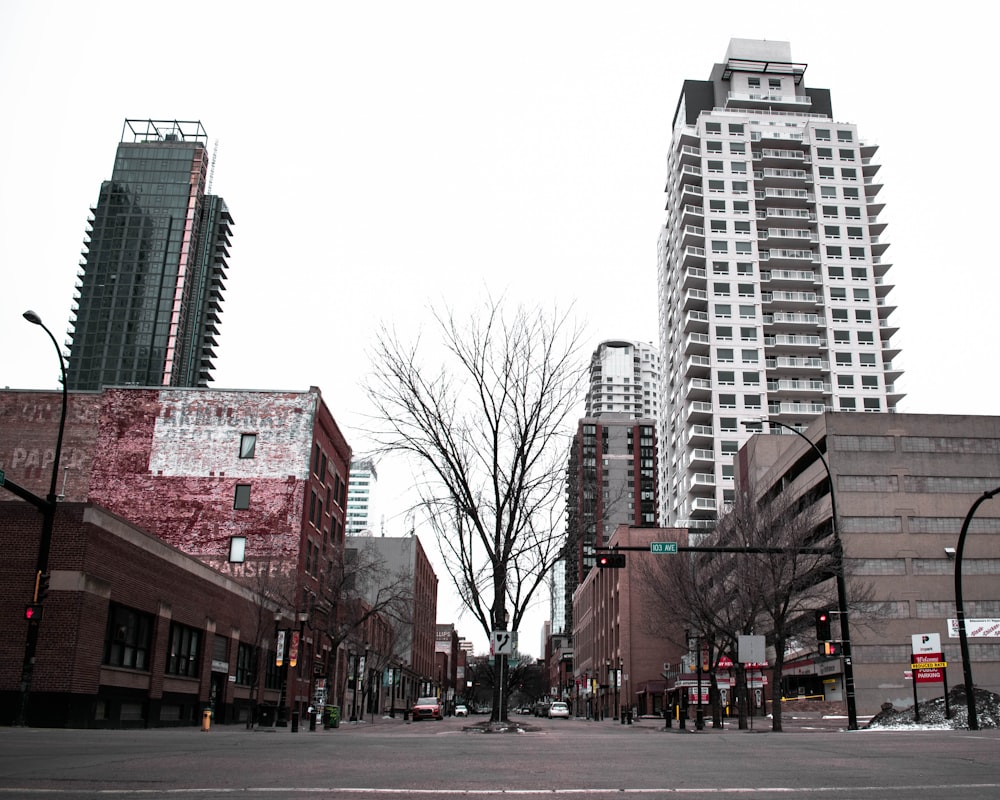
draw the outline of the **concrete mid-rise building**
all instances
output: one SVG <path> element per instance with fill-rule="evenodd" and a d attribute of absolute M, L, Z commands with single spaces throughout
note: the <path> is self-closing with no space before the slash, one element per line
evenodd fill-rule
<path fill-rule="evenodd" d="M 660 524 L 710 530 L 733 496 L 733 458 L 748 436 L 740 420 L 763 415 L 801 428 L 826 411 L 892 412 L 902 396 L 895 385 L 901 374 L 894 345 L 885 224 L 880 218 L 877 146 L 863 139 L 858 124 L 837 120 L 829 90 L 806 86 L 806 64 L 793 61 L 788 42 L 732 39 L 724 60 L 713 67 L 707 80 L 685 80 L 675 110 L 668 162 L 666 218 L 658 244 L 658 294 L 661 376 L 660 407 Z"/>
<path fill-rule="evenodd" d="M 70 389 L 94 389 L 114 385 L 205 387 L 211 381 L 233 220 L 223 199 L 211 193 L 211 169 L 207 135 L 199 121 L 129 120 L 125 121 L 110 180 L 104 182 L 91 216 L 78 276 L 71 326 L 67 383 Z"/>
<path fill-rule="evenodd" d="M 913 704 L 913 685 L 909 675 L 913 637 L 936 633 L 941 642 L 949 687 L 962 683 L 963 668 L 957 627 L 955 581 L 957 541 L 970 508 L 986 494 L 1000 489 L 1000 417 L 955 415 L 826 413 L 815 418 L 803 434 L 754 435 L 740 452 L 736 476 L 741 489 L 760 499 L 780 495 L 782 505 L 800 502 L 827 543 L 834 528 L 830 518 L 836 509 L 836 529 L 843 543 L 847 581 L 852 664 L 858 714 L 872 715 L 887 701 L 898 708 Z M 968 646 L 975 686 L 1000 694 L 1000 524 L 1000 498 L 980 505 L 969 527 L 961 563 L 965 619 L 978 620 Z M 815 651 L 785 663 L 781 688 L 786 695 L 818 693 L 833 701 L 846 700 L 843 657 L 821 657 Z M 920 701 L 942 694 L 942 683 L 918 685 Z M 810 618 L 804 638 L 811 646 L 814 635 Z M 834 613 L 833 637 L 840 638 Z"/>

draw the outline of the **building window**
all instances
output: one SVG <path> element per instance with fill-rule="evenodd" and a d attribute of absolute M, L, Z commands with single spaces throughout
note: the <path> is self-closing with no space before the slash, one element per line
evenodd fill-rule
<path fill-rule="evenodd" d="M 837 133 L 838 142 L 849 143 L 853 141 L 853 135 L 852 131 L 848 130 L 838 130 Z"/>
<path fill-rule="evenodd" d="M 742 379 L 744 386 L 760 386 L 760 376 L 758 371 L 744 371 L 742 374 Z"/>
<path fill-rule="evenodd" d="M 735 200 L 733 203 L 733 212 L 736 214 L 749 214 L 749 201 L 744 201 Z"/>
<path fill-rule="evenodd" d="M 814 137 L 816 141 L 831 141 L 831 133 L 830 129 L 818 129 L 818 128 L 814 130 Z"/>
<path fill-rule="evenodd" d="M 838 389 L 852 389 L 854 386 L 854 379 L 852 375 L 837 375 L 838 383 Z"/>
<path fill-rule="evenodd" d="M 253 459 L 255 456 L 256 438 L 257 438 L 256 434 L 246 433 L 241 435 L 239 458 L 244 459 Z"/>
<path fill-rule="evenodd" d="M 742 135 L 744 132 L 744 125 L 740 124 L 730 123 L 728 127 L 729 133 L 732 135 Z"/>
<path fill-rule="evenodd" d="M 823 160 L 832 160 L 833 156 L 833 152 L 832 148 L 826 147 L 817 148 L 817 158 Z"/>
<path fill-rule="evenodd" d="M 820 166 L 818 169 L 818 178 L 823 179 L 831 180 L 835 179 L 835 169 L 831 166 Z"/>
<path fill-rule="evenodd" d="M 726 200 L 719 200 L 713 199 L 709 201 L 709 208 L 710 212 L 715 213 L 725 213 Z"/>
<path fill-rule="evenodd" d="M 841 160 L 851 161 L 855 160 L 855 154 L 853 149 L 843 148 L 839 148 L 839 156 Z"/>
<path fill-rule="evenodd" d="M 725 234 L 727 231 L 727 224 L 726 220 L 716 220 L 712 219 L 710 225 L 710 231 L 713 233 L 720 233 Z"/>
<path fill-rule="evenodd" d="M 706 152 L 710 154 L 722 154 L 723 150 L 723 146 L 721 141 L 708 140 L 706 143 Z"/>
<path fill-rule="evenodd" d="M 705 122 L 705 129 L 706 133 L 711 134 L 722 134 L 722 127 L 720 122 Z"/>
<path fill-rule="evenodd" d="M 845 345 L 850 343 L 850 332 L 846 330 L 834 330 L 834 340 L 835 344 Z"/>
<path fill-rule="evenodd" d="M 255 671 L 256 657 L 256 648 L 249 644 L 240 642 L 238 643 L 236 668 L 235 675 L 235 681 L 237 685 L 246 686 L 252 686 Z"/>
<path fill-rule="evenodd" d="M 719 407 L 723 409 L 736 409 L 736 394 L 719 394 Z"/>
<path fill-rule="evenodd" d="M 199 646 L 201 639 L 201 631 L 176 623 L 171 623 L 167 662 L 165 670 L 167 674 L 189 677 L 197 677 L 199 673 Z"/>
<path fill-rule="evenodd" d="M 876 367 L 876 357 L 874 353 L 859 353 L 859 364 L 863 367 Z"/>
<path fill-rule="evenodd" d="M 714 314 L 716 318 L 723 319 L 730 319 L 732 315 L 732 309 L 731 305 L 725 304 L 715 304 L 714 309 Z"/>
<path fill-rule="evenodd" d="M 109 607 L 104 653 L 104 664 L 112 666 L 148 671 L 149 667 L 149 651 L 153 626 L 153 619 L 152 615 L 112 603 Z"/>
<path fill-rule="evenodd" d="M 711 245 L 712 253 L 717 254 L 726 254 L 728 251 L 728 242 L 725 240 L 712 240 Z"/>
<path fill-rule="evenodd" d="M 848 313 L 847 309 L 839 308 L 835 308 L 831 310 L 831 317 L 833 322 L 848 322 Z"/>
<path fill-rule="evenodd" d="M 732 185 L 732 189 L 733 193 L 738 194 L 746 194 L 748 191 L 748 181 L 733 181 Z"/>
<path fill-rule="evenodd" d="M 730 284 L 721 282 L 713 282 L 713 294 L 717 296 L 729 297 L 731 290 Z"/>
<path fill-rule="evenodd" d="M 730 142 L 729 147 L 730 153 L 734 155 L 745 155 L 746 151 L 746 144 L 743 142 Z"/>
<path fill-rule="evenodd" d="M 707 163 L 707 171 L 711 173 L 722 173 L 724 170 L 724 162 L 719 160 L 709 160 Z"/>
<path fill-rule="evenodd" d="M 853 362 L 852 355 L 850 352 L 837 352 L 835 355 L 835 362 L 837 366 L 852 366 Z"/>
<path fill-rule="evenodd" d="M 824 218 L 834 219 L 838 218 L 839 214 L 839 210 L 837 206 L 824 205 L 822 208 L 822 213 Z"/>
<path fill-rule="evenodd" d="M 250 484 L 237 484 L 235 488 L 234 501 L 234 509 L 239 510 L 245 510 L 249 509 L 250 501 L 250 492 L 251 488 Z"/>

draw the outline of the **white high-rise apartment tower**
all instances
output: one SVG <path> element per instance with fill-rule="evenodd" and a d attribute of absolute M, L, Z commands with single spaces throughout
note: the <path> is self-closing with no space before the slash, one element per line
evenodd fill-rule
<path fill-rule="evenodd" d="M 659 413 L 659 355 L 656 347 L 646 343 L 622 340 L 607 340 L 598 345 L 592 356 L 590 370 L 590 385 L 585 398 L 585 417 L 598 417 L 612 413 L 626 414 L 633 418 L 657 418 Z"/>
<path fill-rule="evenodd" d="M 349 475 L 345 527 L 347 535 L 356 535 L 366 531 L 371 531 L 373 518 L 372 497 L 378 479 L 375 462 L 371 459 L 358 459 L 351 462 Z"/>
<path fill-rule="evenodd" d="M 733 39 L 723 63 L 714 65 L 709 81 L 685 80 L 675 113 L 668 165 L 667 217 L 658 246 L 658 296 L 662 385 L 660 395 L 660 525 L 709 529 L 733 497 L 733 456 L 749 435 L 743 422 L 766 418 L 801 427 L 826 410 L 891 413 L 901 397 L 894 385 L 902 372 L 892 363 L 899 352 L 891 343 L 887 246 L 879 216 L 876 146 L 860 139 L 857 125 L 835 120 L 829 90 L 806 88 L 806 64 L 792 62 L 790 43 Z"/>

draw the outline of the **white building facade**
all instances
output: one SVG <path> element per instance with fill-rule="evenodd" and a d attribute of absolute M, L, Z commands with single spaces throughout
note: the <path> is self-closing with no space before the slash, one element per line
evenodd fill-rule
<path fill-rule="evenodd" d="M 608 413 L 626 414 L 634 418 L 657 418 L 659 410 L 659 352 L 653 344 L 624 340 L 607 340 L 598 345 L 592 356 L 590 368 L 590 382 L 585 400 L 585 417 L 599 417 Z"/>
<path fill-rule="evenodd" d="M 714 65 L 709 81 L 686 80 L 677 105 L 668 164 L 667 217 L 658 245 L 658 299 L 661 367 L 660 414 L 660 525 L 710 529 L 733 495 L 733 458 L 750 434 L 743 422 L 764 417 L 801 428 L 826 410 L 892 412 L 901 397 L 894 385 L 901 373 L 894 363 L 899 351 L 891 345 L 889 264 L 878 193 L 876 146 L 861 140 L 857 125 L 835 121 L 829 90 L 805 87 L 806 64 L 792 62 L 790 43 L 733 39 L 723 63 Z"/>
<path fill-rule="evenodd" d="M 378 480 L 375 462 L 369 458 L 351 461 L 348 487 L 345 526 L 347 535 L 356 535 L 363 532 L 372 530 L 373 510 L 372 503 L 374 490 Z"/>

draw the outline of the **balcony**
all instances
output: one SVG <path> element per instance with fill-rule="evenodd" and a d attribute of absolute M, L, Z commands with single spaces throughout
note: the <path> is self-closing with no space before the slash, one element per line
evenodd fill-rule
<path fill-rule="evenodd" d="M 761 170 L 755 170 L 754 177 L 759 187 L 776 187 L 799 188 L 809 179 L 810 175 L 805 170 L 795 169 L 765 168 Z"/>
<path fill-rule="evenodd" d="M 688 204 L 681 208 L 682 217 L 681 222 L 684 226 L 691 225 L 703 225 L 704 219 L 704 210 L 700 205 Z"/>
<path fill-rule="evenodd" d="M 703 355 L 709 353 L 711 340 L 707 334 L 703 333 L 692 332 L 687 335 L 685 339 L 684 350 L 685 354 L 699 354 Z"/>
<path fill-rule="evenodd" d="M 819 303 L 819 299 L 816 292 L 776 291 L 762 292 L 762 301 L 764 304 L 779 305 L 786 307 L 815 308 Z"/>
<path fill-rule="evenodd" d="M 682 229 L 681 243 L 683 246 L 694 245 L 704 245 L 705 231 L 703 227 L 695 225 L 685 225 Z"/>
<path fill-rule="evenodd" d="M 824 371 L 829 369 L 828 362 L 816 357 L 808 357 L 778 356 L 765 359 L 765 365 L 768 370 L 791 370 L 814 371 Z"/>
<path fill-rule="evenodd" d="M 769 393 L 826 393 L 830 391 L 830 385 L 820 380 L 806 379 L 776 379 L 778 380 L 767 380 L 767 388 Z"/>
<path fill-rule="evenodd" d="M 770 205 L 795 206 L 807 203 L 812 205 L 815 201 L 815 196 L 810 192 L 804 189 L 776 188 L 767 188 L 755 191 L 755 198 L 758 204 L 764 202 Z"/>
<path fill-rule="evenodd" d="M 804 283 L 812 285 L 820 283 L 820 276 L 811 270 L 789 270 L 776 269 L 768 271 L 761 271 L 761 282 L 770 284 L 795 283 Z M 808 251 L 793 251 L 796 252 L 810 252 Z"/>
<path fill-rule="evenodd" d="M 781 92 L 731 92 L 727 94 L 726 109 L 754 109 L 772 111 L 808 111 L 811 107 L 812 99 L 805 95 L 791 95 Z"/>
<path fill-rule="evenodd" d="M 714 451 L 709 449 L 700 449 L 696 448 L 689 452 L 688 467 L 697 467 L 703 469 L 712 465 L 715 460 Z"/>
<path fill-rule="evenodd" d="M 811 250 L 801 249 L 772 248 L 769 250 L 764 250 L 760 251 L 760 262 L 766 262 L 772 265 L 779 264 L 783 262 L 792 264 L 806 262 L 813 264 L 820 264 L 820 258 L 819 254 Z"/>
<path fill-rule="evenodd" d="M 713 428 L 709 425 L 695 424 L 687 428 L 687 445 L 706 443 L 711 443 L 713 436 Z"/>
<path fill-rule="evenodd" d="M 823 346 L 824 342 L 819 335 L 777 334 L 765 337 L 765 346 L 771 348 L 791 349 L 802 348 L 807 348 L 811 350 L 817 349 Z"/>
<path fill-rule="evenodd" d="M 681 288 L 685 290 L 695 288 L 705 289 L 707 274 L 706 269 L 701 266 L 689 266 L 683 270 L 682 275 Z"/>
<path fill-rule="evenodd" d="M 706 512 L 715 513 L 717 510 L 717 500 L 713 497 L 697 497 L 691 499 L 691 512 Z"/>
<path fill-rule="evenodd" d="M 809 225 L 816 222 L 817 218 L 815 213 L 803 208 L 792 208 L 771 206 L 761 209 L 759 207 L 756 213 L 757 220 L 780 220 L 782 225 Z"/>
<path fill-rule="evenodd" d="M 691 477 L 688 486 L 689 489 L 700 487 L 711 488 L 715 487 L 716 483 L 715 477 L 713 473 L 696 472 Z"/>
<path fill-rule="evenodd" d="M 709 318 L 707 312 L 697 311 L 690 311 L 685 315 L 684 322 L 684 331 L 689 332 L 695 330 L 701 332 L 708 330 Z"/>
<path fill-rule="evenodd" d="M 763 167 L 787 165 L 805 166 L 811 163 L 808 152 L 802 150 L 767 148 L 761 148 L 753 152 L 753 159 L 755 164 Z"/>
<path fill-rule="evenodd" d="M 709 402 L 695 401 L 688 404 L 686 408 L 686 420 L 689 422 L 697 422 L 711 419 L 713 412 L 713 405 Z"/>
<path fill-rule="evenodd" d="M 709 397 L 712 389 L 712 383 L 709 379 L 703 378 L 692 378 L 686 383 L 687 391 L 687 395 L 688 399 L 693 399 L 693 395 L 698 395 L 702 397 Z"/>
<path fill-rule="evenodd" d="M 770 324 L 776 326 L 792 325 L 796 326 L 800 325 L 817 326 L 821 323 L 819 315 L 811 313 L 776 312 L 769 315 L 765 315 L 764 320 L 765 324 Z"/>
<path fill-rule="evenodd" d="M 689 355 L 685 361 L 685 377 L 702 377 L 710 375 L 711 366 L 711 362 L 710 358 L 700 355 Z"/>
<path fill-rule="evenodd" d="M 705 311 L 707 308 L 707 300 L 708 296 L 706 291 L 699 289 L 690 289 L 684 292 L 682 306 L 685 311 L 693 310 Z"/>
<path fill-rule="evenodd" d="M 779 244 L 786 242 L 790 244 L 818 244 L 819 240 L 818 234 L 806 228 L 762 228 L 758 225 L 758 241 L 766 241 L 772 245 Z"/>
<path fill-rule="evenodd" d="M 827 409 L 826 405 L 822 403 L 768 403 L 768 414 L 773 416 L 782 415 L 805 416 L 813 416 L 823 414 Z"/>

